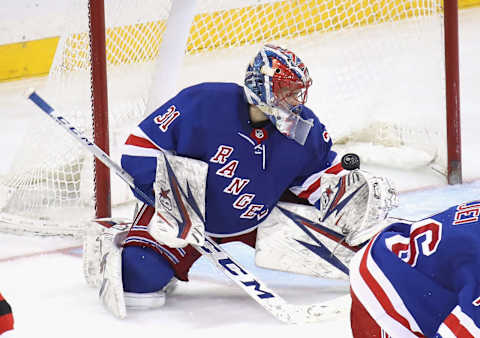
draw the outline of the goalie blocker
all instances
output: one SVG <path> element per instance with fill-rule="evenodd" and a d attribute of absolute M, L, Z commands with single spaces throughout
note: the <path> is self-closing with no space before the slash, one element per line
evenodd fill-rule
<path fill-rule="evenodd" d="M 159 242 L 173 248 L 185 247 L 189 244 L 203 245 L 205 238 L 205 194 L 208 164 L 198 160 L 172 155 L 165 152 L 157 157 L 156 179 L 154 184 L 155 196 L 155 213 L 154 220 L 149 224 L 148 229 L 153 238 Z"/>

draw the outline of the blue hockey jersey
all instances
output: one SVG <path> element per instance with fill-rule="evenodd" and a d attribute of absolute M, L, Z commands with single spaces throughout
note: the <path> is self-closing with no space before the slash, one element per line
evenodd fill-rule
<path fill-rule="evenodd" d="M 303 107 L 301 115 L 305 119 L 313 119 L 314 123 L 305 145 L 301 145 L 279 133 L 270 122 L 262 127 L 254 128 L 249 120 L 249 105 L 246 100 L 241 86 L 231 83 L 203 83 L 185 89 L 156 110 L 141 122 L 138 127 L 127 139 L 121 161 L 122 167 L 133 176 L 136 185 L 144 191 L 153 193 L 152 188 L 156 171 L 156 157 L 161 150 L 168 150 L 179 156 L 201 160 L 209 164 L 207 177 L 205 209 L 207 234 L 216 237 L 236 235 L 253 230 L 270 212 L 285 190 L 289 188 L 296 194 L 307 199 L 313 204 L 318 198 L 319 178 L 326 169 L 331 173 L 337 173 L 342 170 L 336 159 L 336 153 L 331 150 L 331 140 L 324 127 L 310 109 Z"/>
<path fill-rule="evenodd" d="M 392 224 L 376 236 L 360 251 L 352 259 L 350 269 L 350 278 L 352 290 L 373 319 L 392 337 L 480 337 L 480 200 L 455 206 L 430 217 L 414 223 L 400 222 Z"/>

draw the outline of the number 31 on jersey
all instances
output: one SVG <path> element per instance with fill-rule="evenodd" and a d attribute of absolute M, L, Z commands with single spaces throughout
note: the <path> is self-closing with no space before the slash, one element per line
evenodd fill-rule
<path fill-rule="evenodd" d="M 180 112 L 176 109 L 175 105 L 171 105 L 164 114 L 160 115 L 158 115 L 154 118 L 154 122 L 159 125 L 159 129 L 164 132 L 166 132 L 171 124 L 176 118 L 180 116 Z"/>

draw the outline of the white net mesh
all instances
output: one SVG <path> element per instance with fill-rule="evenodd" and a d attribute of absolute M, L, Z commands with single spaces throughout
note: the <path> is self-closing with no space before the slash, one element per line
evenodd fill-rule
<path fill-rule="evenodd" d="M 203 81 L 229 81 L 242 83 L 245 66 L 263 42 L 276 42 L 295 51 L 307 64 L 314 80 L 308 104 L 327 126 L 338 151 L 357 151 L 364 161 L 403 167 L 433 165 L 445 167 L 445 122 L 443 84 L 443 53 L 441 4 L 440 0 L 351 0 L 347 1 L 317 0 L 262 1 L 258 0 L 199 0 L 185 50 L 186 57 L 179 78 L 179 88 Z M 71 138 L 36 111 L 32 116 L 32 128 L 10 174 L 1 178 L 0 185 L 4 193 L 0 220 L 13 225 L 7 227 L 25 231 L 28 224 L 35 224 L 28 230 L 44 233 L 48 226 L 56 233 L 81 233 L 83 221 L 93 217 L 93 159 Z M 106 2 L 108 81 L 111 154 L 114 159 L 119 160 L 119 148 L 129 132 L 146 113 L 145 108 L 154 67 L 171 7 L 171 1 L 149 0 L 139 1 L 114 0 Z M 60 40 L 44 95 L 51 104 L 76 127 L 92 135 L 89 68 L 88 13 L 86 0 L 75 0 L 69 27 Z M 132 196 L 123 183 L 113 181 L 112 199 L 115 204 Z"/>

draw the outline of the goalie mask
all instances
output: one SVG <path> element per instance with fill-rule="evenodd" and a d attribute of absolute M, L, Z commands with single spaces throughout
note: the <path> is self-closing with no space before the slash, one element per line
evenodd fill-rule
<path fill-rule="evenodd" d="M 307 68 L 300 59 L 292 51 L 271 45 L 265 45 L 247 67 L 244 90 L 249 103 L 257 106 L 271 121 L 281 133 L 303 145 L 313 124 L 313 119 L 306 120 L 301 117 L 302 105 L 306 103 L 308 89 L 312 82 Z"/>

